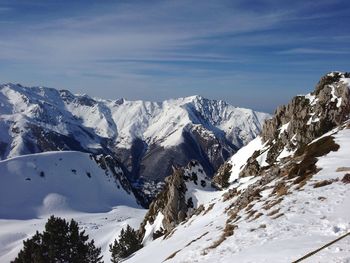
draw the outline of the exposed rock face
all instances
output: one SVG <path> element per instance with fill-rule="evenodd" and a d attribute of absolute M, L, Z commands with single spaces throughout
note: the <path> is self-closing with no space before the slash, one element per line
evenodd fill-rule
<path fill-rule="evenodd" d="M 272 141 L 276 139 L 280 140 L 282 145 L 285 145 L 290 148 L 295 148 L 295 144 L 304 145 L 340 124 L 348 118 L 350 113 L 350 98 L 348 84 L 342 79 L 350 77 L 350 73 L 341 73 L 335 72 L 322 77 L 320 81 L 317 85 L 315 91 L 305 96 L 300 96 L 294 97 L 290 103 L 282 106 L 277 109 L 273 118 L 266 121 L 263 126 L 262 135 L 263 141 Z M 283 130 L 281 130 L 284 124 Z"/>
<path fill-rule="evenodd" d="M 282 106 L 277 109 L 273 118 L 265 121 L 261 136 L 266 145 L 266 161 L 268 165 L 272 165 L 277 161 L 300 148 L 302 148 L 316 138 L 324 134 L 349 119 L 350 113 L 350 98 L 349 85 L 348 81 L 350 76 L 350 73 L 346 73 L 332 72 L 323 77 L 316 86 L 315 91 L 304 96 L 295 96 L 290 103 Z M 261 168 L 259 164 L 256 160 L 257 156 L 262 155 L 263 152 L 258 151 L 248 160 L 247 164 L 240 174 L 241 177 L 257 174 Z"/>
<path fill-rule="evenodd" d="M 258 174 L 260 170 L 260 166 L 256 159 L 254 158 L 249 158 L 245 167 L 246 168 L 242 170 L 240 174 L 240 177 L 244 177 L 257 175 Z"/>
<path fill-rule="evenodd" d="M 175 227 L 179 222 L 183 221 L 186 217 L 187 212 L 188 208 L 186 202 L 185 193 L 187 190 L 183 177 L 183 171 L 180 169 L 175 169 L 172 177 L 167 177 L 166 182 L 169 186 L 167 193 L 167 197 L 165 199 L 168 201 L 162 211 L 164 216 L 163 225 L 166 231 L 168 231 Z"/>
<path fill-rule="evenodd" d="M 105 156 L 101 154 L 102 155 L 90 155 L 100 167 L 106 171 L 107 174 L 110 170 L 111 171 L 114 177 L 118 180 L 125 191 L 129 194 L 133 192 L 133 190 L 128 180 L 123 171 L 122 166 L 116 159 L 109 155 Z"/>
<path fill-rule="evenodd" d="M 165 179 L 165 185 L 163 189 L 157 196 L 154 201 L 150 204 L 149 209 L 146 215 L 144 220 L 141 225 L 140 230 L 142 237 L 145 233 L 145 227 L 147 222 L 154 223 L 155 219 L 160 211 L 164 216 L 163 223 L 163 228 L 160 232 L 162 234 L 170 232 L 177 224 L 184 220 L 188 209 L 185 198 L 185 193 L 187 190 L 184 180 L 183 174 L 183 170 L 178 168 L 174 168 L 173 174 Z"/>
<path fill-rule="evenodd" d="M 230 163 L 226 162 L 224 164 L 220 166 L 220 167 L 216 173 L 212 180 L 213 186 L 221 190 L 227 188 L 229 185 L 229 179 L 231 172 L 232 166 Z"/>
<path fill-rule="evenodd" d="M 192 161 L 185 167 L 173 167 L 173 174 L 165 179 L 165 185 L 162 191 L 157 196 L 154 201 L 150 205 L 149 210 L 145 217 L 144 221 L 142 223 L 139 232 L 144 237 L 146 224 L 152 225 L 155 221 L 160 212 L 163 216 L 162 223 L 162 229 L 157 231 L 157 233 L 152 233 L 154 238 L 164 234 L 170 233 L 172 229 L 187 218 L 200 204 L 200 200 L 197 200 L 195 195 L 193 195 L 194 189 L 212 189 L 210 185 L 210 181 L 205 174 L 202 166 L 196 161 Z"/>

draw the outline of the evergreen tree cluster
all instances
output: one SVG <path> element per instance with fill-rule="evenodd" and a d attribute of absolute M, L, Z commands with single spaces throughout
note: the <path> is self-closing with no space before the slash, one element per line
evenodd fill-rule
<path fill-rule="evenodd" d="M 113 244 L 110 244 L 111 260 L 113 263 L 117 263 L 121 260 L 129 256 L 135 252 L 143 247 L 141 241 L 142 241 L 137 232 L 132 228 L 128 225 L 127 224 L 126 230 L 122 229 L 117 241 L 115 239 Z"/>
<path fill-rule="evenodd" d="M 45 230 L 41 233 L 37 232 L 32 238 L 23 241 L 24 246 L 13 263 L 91 263 L 98 263 L 102 262 L 101 249 L 95 247 L 93 239 L 88 243 L 89 236 L 85 234 L 85 231 L 79 231 L 78 223 L 72 219 L 69 224 L 66 220 L 57 217 L 51 216 L 45 226 Z"/>

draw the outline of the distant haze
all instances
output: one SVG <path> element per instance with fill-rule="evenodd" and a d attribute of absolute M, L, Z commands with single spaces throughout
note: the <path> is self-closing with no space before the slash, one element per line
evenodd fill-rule
<path fill-rule="evenodd" d="M 171 1 L 121 1 L 103 0 L 68 1 L 38 0 L 27 1 L 11 0 L 0 0 L 0 82 L 20 83 L 24 85 L 47 86 L 59 89 L 68 89 L 76 93 L 86 93 L 92 96 L 113 99 L 124 97 L 131 100 L 138 99 L 155 101 L 198 94 L 211 99 L 222 99 L 233 105 L 271 112 L 279 105 L 288 101 L 293 95 L 310 92 L 322 75 L 332 70 L 349 71 L 350 51 L 350 2 L 345 0 L 293 1 L 268 0 L 258 1 L 250 0 L 232 1 L 228 0 L 208 1 L 181 0 Z"/>

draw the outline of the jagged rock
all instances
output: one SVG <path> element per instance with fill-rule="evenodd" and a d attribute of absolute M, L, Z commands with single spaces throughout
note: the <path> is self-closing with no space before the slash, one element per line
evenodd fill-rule
<path fill-rule="evenodd" d="M 228 187 L 229 185 L 229 180 L 231 172 L 232 166 L 230 163 L 226 162 L 223 165 L 222 164 L 213 178 L 212 181 L 213 186 L 219 189 L 224 189 Z"/>
<path fill-rule="evenodd" d="M 340 124 L 348 118 L 350 113 L 350 102 L 349 89 L 346 84 L 340 80 L 347 77 L 350 73 L 339 73 L 337 72 L 328 74 L 321 78 L 320 82 L 316 85 L 315 91 L 306 96 L 300 96 L 294 97 L 290 103 L 282 106 L 277 109 L 273 118 L 266 121 L 263 127 L 262 134 L 263 142 L 272 141 L 277 138 L 283 142 L 281 144 L 296 148 L 291 142 L 293 136 L 295 136 L 294 143 L 301 145 L 309 143 L 309 142 Z M 288 123 L 290 123 L 283 134 L 279 134 L 281 126 Z"/>
<path fill-rule="evenodd" d="M 289 104 L 278 107 L 274 115 L 271 119 L 265 121 L 261 135 L 263 142 L 267 144 L 267 151 L 266 162 L 271 165 L 278 161 L 282 151 L 294 152 L 308 144 L 316 138 L 322 135 L 336 127 L 348 119 L 350 115 L 350 92 L 347 84 L 343 79 L 349 77 L 350 73 L 333 72 L 323 76 L 316 86 L 315 91 L 304 96 L 297 96 L 293 98 Z M 255 158 L 263 153 L 259 152 L 248 159 L 247 164 L 239 175 L 242 177 L 258 174 L 261 168 Z"/>
<path fill-rule="evenodd" d="M 155 220 L 160 211 L 164 216 L 163 222 L 164 233 L 168 233 L 179 223 L 184 220 L 188 209 L 185 197 L 185 193 L 187 189 L 185 184 L 184 177 L 184 173 L 183 169 L 179 168 L 174 168 L 173 174 L 165 179 L 165 185 L 162 191 L 158 194 L 156 198 L 150 205 L 149 210 L 146 215 L 144 220 L 141 225 L 140 230 L 142 236 L 145 232 L 145 227 L 148 221 L 152 224 Z"/>
<path fill-rule="evenodd" d="M 242 170 L 239 175 L 241 177 L 253 176 L 258 174 L 260 170 L 260 166 L 256 159 L 254 158 L 249 158 L 246 165 L 245 169 Z"/>
<path fill-rule="evenodd" d="M 90 154 L 90 158 L 94 159 L 97 164 L 108 173 L 110 171 L 111 171 L 114 177 L 118 180 L 125 191 L 129 194 L 133 192 L 133 190 L 127 178 L 124 173 L 120 163 L 115 159 L 112 156 L 108 155 L 105 156 L 101 154 L 100 155 L 96 155 Z"/>
<path fill-rule="evenodd" d="M 161 214 L 163 218 L 162 221 L 162 231 L 158 231 L 153 233 L 153 238 L 159 237 L 161 232 L 161 234 L 167 234 L 180 223 L 195 212 L 197 208 L 201 206 L 196 198 L 191 192 L 195 189 L 206 189 L 211 188 L 210 181 L 206 176 L 202 166 L 197 162 L 199 161 L 191 160 L 186 167 L 173 166 L 173 173 L 165 179 L 165 185 L 162 191 L 157 196 L 150 205 L 147 213 L 140 227 L 139 232 L 141 236 L 144 236 L 146 231 L 146 225 L 148 224 L 152 225 L 155 221 L 158 215 Z"/>
<path fill-rule="evenodd" d="M 179 223 L 184 220 L 185 220 L 188 208 L 187 203 L 185 197 L 185 193 L 187 190 L 183 177 L 183 170 L 179 169 L 175 169 L 173 175 L 173 176 L 167 178 L 165 183 L 169 185 L 168 191 L 165 193 L 167 194 L 165 206 L 162 211 L 164 216 L 163 225 L 166 231 L 169 231 L 175 227 Z"/>
<path fill-rule="evenodd" d="M 346 184 L 350 184 L 350 174 L 346 173 L 348 174 L 345 174 L 341 181 L 342 183 Z"/>

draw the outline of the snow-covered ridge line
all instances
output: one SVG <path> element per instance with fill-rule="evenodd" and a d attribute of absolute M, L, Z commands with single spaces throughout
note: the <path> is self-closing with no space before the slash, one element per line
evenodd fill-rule
<path fill-rule="evenodd" d="M 142 138 L 149 143 L 159 141 L 164 147 L 179 143 L 175 140 L 165 141 L 161 139 L 171 136 L 177 128 L 185 126 L 189 123 L 212 125 L 220 128 L 231 136 L 230 131 L 238 124 L 243 124 L 238 117 L 247 116 L 256 126 L 270 115 L 264 113 L 256 112 L 249 109 L 234 107 L 221 100 L 209 100 L 198 95 L 156 102 L 135 100 L 118 99 L 114 100 L 94 99 L 86 95 L 73 94 L 66 90 L 56 90 L 52 88 L 38 87 L 24 87 L 20 85 L 6 84 L 0 86 L 1 93 L 8 99 L 1 102 L 0 107 L 12 110 L 3 112 L 7 115 L 16 114 L 26 114 L 29 118 L 39 117 L 42 105 L 46 105 L 45 110 L 55 109 L 56 113 L 52 111 L 51 119 L 57 122 L 57 118 L 78 118 L 82 125 L 89 128 L 102 137 L 109 138 L 117 137 L 116 143 L 121 147 L 129 148 L 134 138 Z M 24 107 L 30 106 L 29 111 Z M 37 121 L 46 122 L 38 118 Z M 244 143 L 248 142 L 243 137 Z M 54 123 L 50 127 L 58 125 Z M 65 133 L 70 131 L 66 128 Z M 202 116 L 197 115 L 199 111 Z M 65 128 L 63 124 L 61 130 Z"/>

